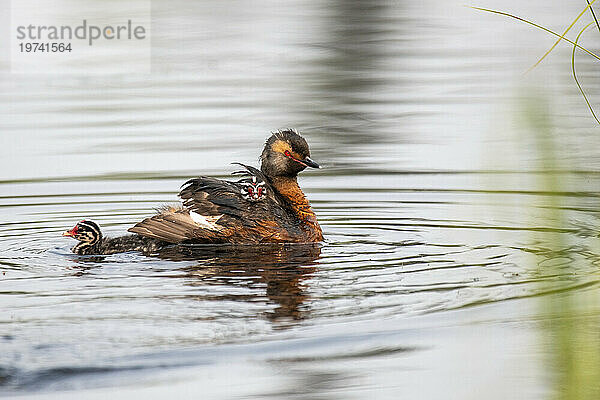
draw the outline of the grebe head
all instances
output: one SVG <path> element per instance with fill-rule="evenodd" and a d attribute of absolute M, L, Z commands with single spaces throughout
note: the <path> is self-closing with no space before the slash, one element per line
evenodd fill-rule
<path fill-rule="evenodd" d="M 275 177 L 279 176 L 294 177 L 301 171 L 307 167 L 316 168 L 320 168 L 320 166 L 310 158 L 310 150 L 306 140 L 299 135 L 294 129 L 285 129 L 273 133 L 267 140 L 261 156 L 261 171 L 268 177 Z"/>
<path fill-rule="evenodd" d="M 100 241 L 102 237 L 102 234 L 100 228 L 97 224 L 92 221 L 87 220 L 83 220 L 78 223 L 70 230 L 63 233 L 63 236 L 67 236 L 72 237 L 77 240 L 81 242 L 78 246 L 92 246 Z"/>

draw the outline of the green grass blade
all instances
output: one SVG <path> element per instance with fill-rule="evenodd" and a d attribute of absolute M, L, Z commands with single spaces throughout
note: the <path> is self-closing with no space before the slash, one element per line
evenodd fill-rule
<path fill-rule="evenodd" d="M 534 68 L 541 63 L 560 42 L 561 40 L 565 39 L 565 36 L 575 24 L 584 14 L 591 6 L 596 0 L 594 0 L 590 3 L 588 0 L 588 4 L 571 23 L 568 27 L 559 38 L 547 52 L 531 67 L 530 67 L 528 71 L 532 70 Z"/>
<path fill-rule="evenodd" d="M 526 23 L 544 31 L 560 38 L 560 40 L 563 40 L 571 44 L 592 56 L 600 61 L 600 56 L 594 53 L 565 37 L 542 26 L 517 16 L 508 13 L 495 10 L 477 7 L 471 6 L 467 6 L 469 7 L 478 10 L 497 14 L 510 17 Z"/>
<path fill-rule="evenodd" d="M 589 0 L 586 0 L 590 8 L 591 13 L 598 29 L 600 33 L 600 24 L 597 19 L 594 11 L 593 8 L 590 3 Z"/>
<path fill-rule="evenodd" d="M 597 117 L 579 81 L 576 74 L 575 64 L 575 60 L 576 46 L 573 46 L 572 56 L 571 60 L 572 72 L 573 77 L 592 115 L 598 124 L 600 125 L 600 121 Z M 591 22 L 587 25 L 580 31 L 575 40 L 575 43 L 577 43 L 584 32 L 586 30 L 595 22 Z"/>

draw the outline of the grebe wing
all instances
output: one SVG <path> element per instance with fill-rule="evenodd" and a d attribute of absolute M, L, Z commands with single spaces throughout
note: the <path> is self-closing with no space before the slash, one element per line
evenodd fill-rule
<path fill-rule="evenodd" d="M 260 171 L 254 168 L 242 165 L 245 169 L 243 178 L 236 182 L 227 181 L 209 177 L 200 177 L 192 179 L 183 184 L 179 196 L 182 201 L 182 209 L 170 210 L 146 219 L 128 230 L 144 236 L 153 237 L 173 243 L 189 242 L 216 243 L 254 243 L 292 241 L 292 237 L 298 233 L 299 228 L 291 216 L 280 204 L 274 192 Z"/>

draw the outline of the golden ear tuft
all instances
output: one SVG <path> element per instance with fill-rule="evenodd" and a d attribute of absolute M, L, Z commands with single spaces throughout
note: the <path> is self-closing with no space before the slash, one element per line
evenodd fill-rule
<path fill-rule="evenodd" d="M 282 140 L 277 140 L 272 144 L 271 149 L 276 152 L 285 153 L 285 151 L 290 151 L 291 153 L 291 149 L 290 144 Z"/>

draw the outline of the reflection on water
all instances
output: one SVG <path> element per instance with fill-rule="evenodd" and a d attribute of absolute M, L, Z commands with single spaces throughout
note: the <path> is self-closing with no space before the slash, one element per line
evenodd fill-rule
<path fill-rule="evenodd" d="M 309 279 L 316 270 L 316 266 L 321 250 L 321 244 L 266 244 L 261 246 L 238 245 L 181 245 L 164 248 L 154 256 L 160 259 L 177 262 L 188 261 L 193 263 L 173 271 L 172 278 L 183 279 L 186 285 L 197 287 L 214 285 L 233 286 L 261 290 L 250 294 L 245 294 L 226 292 L 222 294 L 189 295 L 187 299 L 195 299 L 199 301 L 235 301 L 244 302 L 261 301 L 265 292 L 267 299 L 277 307 L 267 311 L 265 317 L 275 323 L 282 323 L 304 319 L 307 307 L 305 303 L 309 300 L 305 280 Z M 109 261 L 107 256 L 86 256 L 77 258 L 73 267 L 75 276 L 84 276 L 91 273 L 104 262 Z"/>
<path fill-rule="evenodd" d="M 248 287 L 265 287 L 267 299 L 277 308 L 268 311 L 266 317 L 273 322 L 289 320 L 300 320 L 305 318 L 305 304 L 309 299 L 305 281 L 317 270 L 314 265 L 320 254 L 321 245 L 305 244 L 289 244 L 287 245 L 238 246 L 203 246 L 173 247 L 163 250 L 158 256 L 159 258 L 174 261 L 194 260 L 195 264 L 181 269 L 190 286 L 213 285 L 238 285 Z M 227 293 L 221 296 L 199 297 L 198 300 L 225 301 L 257 301 L 260 296 L 248 296 Z"/>
<path fill-rule="evenodd" d="M 60 397 L 106 396 L 105 387 L 117 398 L 164 397 L 199 391 L 209 398 L 331 398 L 472 398 L 474 393 L 486 393 L 486 399 L 539 398 L 556 391 L 552 383 L 569 356 L 588 366 L 597 360 L 578 351 L 557 354 L 557 344 L 569 346 L 596 334 L 600 216 L 597 203 L 600 184 L 597 130 L 569 77 L 569 65 L 560 58 L 570 50 L 558 48 L 550 61 L 523 79 L 522 74 L 547 47 L 526 28 L 493 16 L 474 13 L 459 2 L 320 2 L 305 0 L 291 3 L 153 2 L 153 75 L 70 77 L 0 75 L 0 394 Z M 304 133 L 323 169 L 303 173 L 300 179 L 327 237 L 322 246 L 213 247 L 171 248 L 152 258 L 133 252 L 102 257 L 79 257 L 68 252 L 72 243 L 59 235 L 83 217 L 98 221 L 108 235 L 121 235 L 163 203 L 174 203 L 180 184 L 199 174 L 228 178 L 234 161 L 255 165 L 268 131 L 291 125 Z M 583 6 L 539 0 L 525 4 L 511 0 L 495 7 L 539 15 L 546 26 L 563 26 L 565 13 L 577 14 Z M 522 115 L 539 115 L 513 99 L 533 90 L 549 103 L 548 133 L 555 150 L 548 153 Z M 582 57 L 578 69 L 592 100 L 599 90 L 592 63 Z M 559 382 L 582 382 L 576 373 L 559 375 Z M 585 320 L 579 333 L 561 329 Z M 574 301 L 560 310 L 569 295 Z"/>

